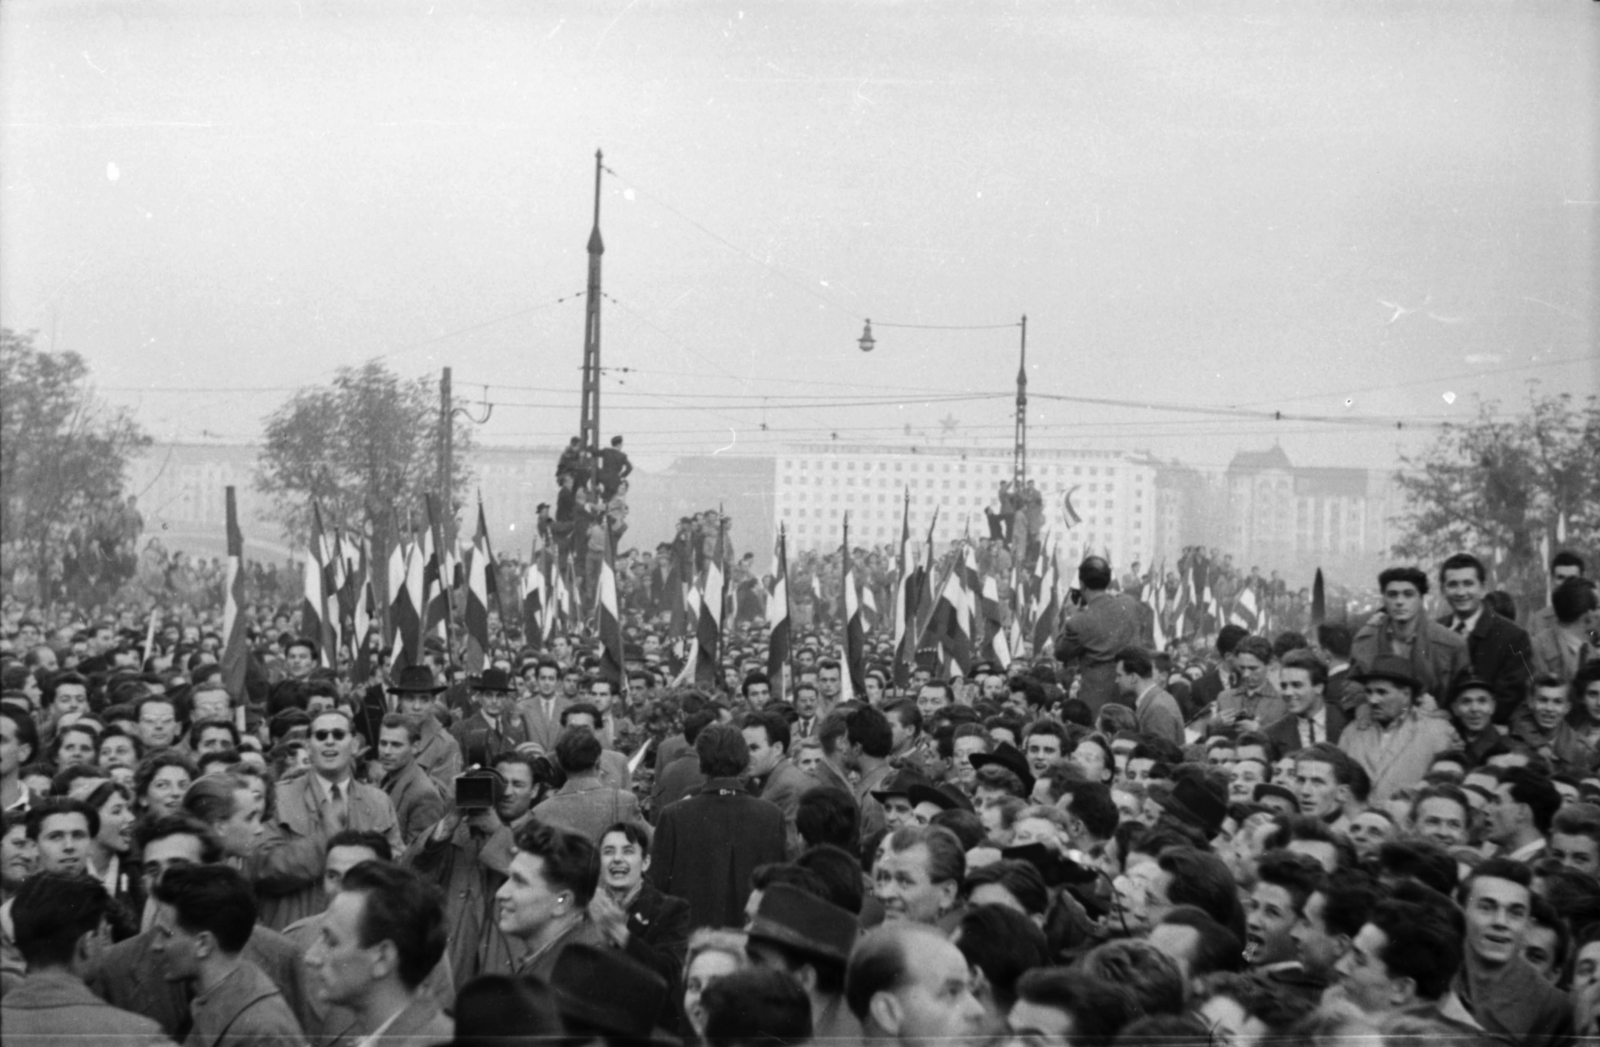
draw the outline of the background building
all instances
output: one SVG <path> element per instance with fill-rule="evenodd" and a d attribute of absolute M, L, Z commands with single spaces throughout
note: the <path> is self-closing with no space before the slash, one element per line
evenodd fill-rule
<path fill-rule="evenodd" d="M 936 445 L 890 447 L 828 443 L 793 447 L 778 458 L 774 515 L 786 525 L 794 548 L 828 548 L 839 544 L 844 512 L 850 513 L 852 545 L 874 545 L 898 541 L 905 491 L 910 495 L 910 522 L 915 537 L 922 540 L 937 508 L 936 542 L 942 544 L 967 535 L 988 536 L 986 508 L 998 508 L 999 483 L 1012 479 L 1012 457 L 1009 450 Z M 1155 542 L 1155 462 L 1118 452 L 1030 450 L 1027 475 L 1043 494 L 1046 531 L 1060 537 L 1063 557 L 1078 557 L 1085 548 L 1109 555 L 1114 564 L 1148 561 Z M 1067 533 L 1062 499 L 1070 491 L 1082 522 Z"/>

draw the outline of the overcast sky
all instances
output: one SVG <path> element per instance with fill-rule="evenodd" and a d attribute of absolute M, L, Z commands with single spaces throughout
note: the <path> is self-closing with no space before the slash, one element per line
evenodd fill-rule
<path fill-rule="evenodd" d="M 959 418 L 959 440 L 1009 447 L 1018 330 L 901 330 L 884 324 L 1008 325 L 1027 313 L 1034 445 L 1140 448 L 1206 465 L 1279 439 L 1297 462 L 1385 467 L 1441 420 L 1469 415 L 1475 393 L 1523 399 L 1526 379 L 1581 393 L 1597 388 L 1600 4 L 1483 2 L 748 3 L 381 3 L 8 0 L 0 6 L 0 322 L 87 357 L 107 398 L 130 405 L 157 439 L 250 441 L 287 391 L 379 354 L 408 377 L 452 366 L 459 394 L 497 402 L 485 443 L 553 443 L 576 431 L 594 150 L 604 148 L 605 364 L 605 420 L 646 463 L 686 453 L 770 451 L 794 439 L 896 442 Z M 1044 394 L 1285 412 L 1287 420 L 1051 402 Z M 875 320 L 876 351 L 855 348 L 865 316 Z M 1355 428 L 1296 416 L 1375 418 Z M 927 396 L 985 393 L 992 399 L 927 402 Z"/>

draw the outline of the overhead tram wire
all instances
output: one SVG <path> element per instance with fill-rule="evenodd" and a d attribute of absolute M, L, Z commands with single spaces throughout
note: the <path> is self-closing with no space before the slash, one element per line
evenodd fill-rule
<path fill-rule="evenodd" d="M 630 178 L 620 174 L 608 165 L 601 165 L 605 172 L 736 254 L 820 301 L 855 319 L 866 321 L 866 316 L 819 292 L 813 287 L 799 281 L 784 271 L 720 235 Z M 961 331 L 1001 330 L 1020 327 L 1017 321 L 989 324 L 937 324 L 885 322 L 873 321 L 875 326 L 883 328 Z"/>
<path fill-rule="evenodd" d="M 1507 367 L 1459 373 L 1329 392 L 1279 398 L 1233 405 L 1241 408 L 1256 407 L 1272 403 L 1291 403 L 1324 398 L 1336 399 L 1369 392 L 1376 392 L 1444 382 L 1459 382 L 1499 374 L 1561 366 L 1585 362 L 1600 362 L 1600 355 L 1588 354 L 1543 361 L 1531 362 Z"/>

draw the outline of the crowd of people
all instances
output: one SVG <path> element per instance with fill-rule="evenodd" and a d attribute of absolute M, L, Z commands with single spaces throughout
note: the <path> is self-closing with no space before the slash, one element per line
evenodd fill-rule
<path fill-rule="evenodd" d="M 841 664 L 840 624 L 819 616 L 796 629 L 792 660 L 769 676 L 768 624 L 760 607 L 725 622 L 719 680 L 688 684 L 686 637 L 672 633 L 671 600 L 640 589 L 626 624 L 625 672 L 611 677 L 586 631 L 496 650 L 474 675 L 431 640 L 424 660 L 358 682 L 301 634 L 293 607 L 251 606 L 245 683 L 227 687 L 220 615 L 172 613 L 148 639 L 141 612 L 88 615 L 0 599 L 0 1025 L 7 1046 L 88 1037 L 219 1046 L 529 1042 L 734 1045 L 1005 1043 L 1032 1047 L 1254 1044 L 1286 1036 L 1325 1046 L 1360 1037 L 1553 1047 L 1600 1034 L 1600 667 L 1596 591 L 1581 557 L 1565 551 L 1551 561 L 1551 604 L 1535 610 L 1493 600 L 1477 557 L 1383 571 L 1377 611 L 1263 635 L 1229 624 L 1205 639 L 1154 647 L 1142 594 L 1094 555 L 1076 566 L 1077 599 L 1047 650 L 1024 650 L 1009 666 L 979 661 L 956 673 L 934 652 L 904 665 L 882 629 L 870 634 L 864 664 Z M 689 521 L 701 552 L 710 532 Z"/>

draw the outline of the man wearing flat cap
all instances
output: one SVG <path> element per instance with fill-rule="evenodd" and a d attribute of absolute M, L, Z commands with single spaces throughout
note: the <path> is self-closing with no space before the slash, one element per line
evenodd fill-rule
<path fill-rule="evenodd" d="M 1420 783 L 1437 754 L 1461 747 L 1460 739 L 1446 717 L 1421 713 L 1415 704 L 1423 688 L 1408 658 L 1384 654 L 1374 659 L 1370 666 L 1352 675 L 1352 680 L 1365 688 L 1371 712 L 1371 723 L 1349 725 L 1341 735 L 1337 745 L 1366 771 L 1372 782 L 1370 804 L 1385 803 L 1397 790 Z"/>

